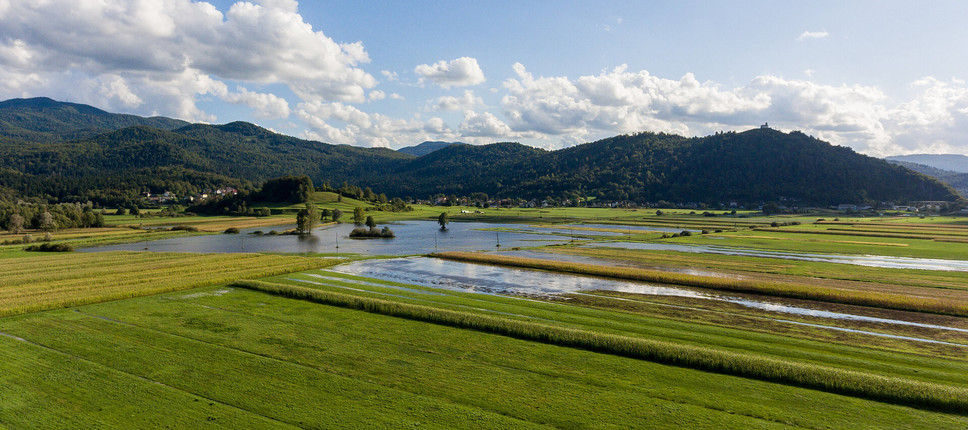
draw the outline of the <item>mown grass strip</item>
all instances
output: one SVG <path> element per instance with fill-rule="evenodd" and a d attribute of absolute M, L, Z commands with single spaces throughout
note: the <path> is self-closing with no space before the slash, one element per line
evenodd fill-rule
<path fill-rule="evenodd" d="M 845 229 L 841 230 L 833 229 L 796 229 L 784 228 L 762 227 L 758 227 L 753 229 L 755 231 L 789 233 L 814 234 L 865 237 L 887 238 L 910 239 L 936 240 L 946 238 L 943 236 L 938 236 L 937 233 L 933 234 L 897 233 L 854 230 Z"/>
<path fill-rule="evenodd" d="M 934 238 L 933 240 L 937 242 L 943 242 L 962 243 L 968 243 L 968 238 Z"/>
<path fill-rule="evenodd" d="M 465 329 L 502 335 L 520 339 L 580 349 L 689 368 L 780 383 L 881 401 L 956 413 L 968 413 L 968 389 L 868 373 L 696 346 L 561 327 L 546 324 L 396 302 L 295 286 L 255 281 L 237 281 L 233 286 L 300 300 Z"/>
<path fill-rule="evenodd" d="M 665 272 L 640 268 L 615 267 L 583 263 L 565 262 L 499 255 L 463 252 L 444 252 L 430 255 L 451 260 L 571 273 L 648 282 L 664 283 L 727 291 L 770 295 L 780 297 L 821 301 L 908 311 L 923 312 L 957 316 L 968 316 L 968 304 L 962 301 L 946 300 L 867 291 L 845 290 L 788 283 L 732 279 Z"/>
<path fill-rule="evenodd" d="M 855 241 L 820 239 L 797 239 L 801 242 L 824 243 L 837 243 L 863 245 L 886 246 L 899 247 L 908 247 L 909 244 L 900 243 L 878 242 Z M 728 235 L 708 234 L 704 237 L 729 238 L 754 239 L 759 240 L 781 240 L 786 241 L 791 240 L 787 237 L 746 235 Z"/>
<path fill-rule="evenodd" d="M 97 253 L 89 257 L 71 254 L 54 256 L 13 258 L 5 261 L 20 269 L 10 274 L 0 272 L 0 317 L 37 311 L 68 307 L 226 283 L 245 278 L 270 276 L 334 265 L 335 260 L 258 254 Z M 96 265 L 88 265 L 86 259 L 99 258 L 103 261 Z"/>

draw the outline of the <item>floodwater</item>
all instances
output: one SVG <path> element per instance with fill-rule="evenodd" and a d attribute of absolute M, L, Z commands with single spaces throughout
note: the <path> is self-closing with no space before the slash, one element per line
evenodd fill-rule
<path fill-rule="evenodd" d="M 719 277 L 723 277 L 731 279 L 747 279 L 747 277 L 740 275 L 697 269 L 686 267 L 669 267 L 655 266 L 631 261 L 580 255 L 549 252 L 544 252 L 540 250 L 510 250 L 506 251 L 492 251 L 490 254 L 502 255 L 525 258 L 588 264 L 605 265 L 615 267 L 623 267 L 644 268 L 668 272 L 686 274 L 698 276 Z"/>
<path fill-rule="evenodd" d="M 460 262 L 424 257 L 409 257 L 381 260 L 358 261 L 337 266 L 329 269 L 342 273 L 396 282 L 413 284 L 450 290 L 491 294 L 535 296 L 553 296 L 557 294 L 599 290 L 626 292 L 646 295 L 686 297 L 732 303 L 754 309 L 817 318 L 876 323 L 968 333 L 968 329 L 820 310 L 717 294 L 677 287 L 539 271 Z M 935 340 L 884 335 L 889 337 L 938 343 L 948 343 Z M 853 331 L 878 335 L 885 334 L 849 329 Z M 824 328 L 831 328 L 823 325 L 814 325 Z"/>
<path fill-rule="evenodd" d="M 570 236 L 606 236 L 613 237 L 645 233 L 679 233 L 685 230 L 696 233 L 701 231 L 685 228 L 657 227 L 649 226 L 636 226 L 601 224 L 554 224 L 552 225 L 523 225 L 518 228 L 538 232 Z M 593 229 L 607 229 L 615 231 L 605 231 L 585 230 L 590 228 Z"/>
<path fill-rule="evenodd" d="M 567 243 L 572 238 L 556 235 L 536 234 L 525 231 L 489 231 L 483 230 L 496 228 L 519 229 L 527 225 L 472 222 L 450 222 L 446 231 L 441 231 L 436 221 L 405 221 L 386 225 L 397 235 L 392 239 L 349 239 L 348 234 L 356 227 L 350 223 L 317 228 L 312 235 L 257 235 L 249 234 L 257 230 L 268 231 L 276 227 L 267 227 L 242 230 L 241 234 L 225 234 L 193 236 L 80 249 L 85 252 L 150 250 L 156 252 L 188 252 L 211 253 L 262 252 L 302 253 L 346 253 L 370 255 L 406 255 L 448 251 L 473 251 Z"/>
<path fill-rule="evenodd" d="M 871 255 L 821 254 L 763 250 L 744 248 L 717 246 L 670 244 L 662 243 L 621 242 L 598 242 L 588 246 L 644 250 L 670 251 L 770 258 L 848 264 L 872 267 L 948 271 L 968 271 L 968 261 Z"/>

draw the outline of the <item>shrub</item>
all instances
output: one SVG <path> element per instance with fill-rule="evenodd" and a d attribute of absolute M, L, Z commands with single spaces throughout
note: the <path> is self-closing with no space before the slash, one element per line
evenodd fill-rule
<path fill-rule="evenodd" d="M 691 232 L 687 230 L 683 230 L 679 235 L 683 237 L 690 236 L 693 234 Z"/>
<path fill-rule="evenodd" d="M 73 252 L 74 248 L 70 244 L 62 243 L 55 244 L 49 243 L 44 243 L 39 245 L 33 245 L 26 248 L 25 247 L 25 251 L 40 252 Z"/>
<path fill-rule="evenodd" d="M 178 225 L 171 227 L 170 231 L 186 231 L 197 232 L 198 228 L 194 226 L 184 225 Z"/>
<path fill-rule="evenodd" d="M 240 232 L 241 231 L 237 228 L 235 227 L 231 227 L 222 232 L 225 234 L 239 234 Z"/>

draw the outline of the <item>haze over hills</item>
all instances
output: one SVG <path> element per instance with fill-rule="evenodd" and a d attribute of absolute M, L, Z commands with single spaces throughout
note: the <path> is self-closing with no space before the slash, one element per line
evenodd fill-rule
<path fill-rule="evenodd" d="M 517 143 L 497 143 L 484 146 L 430 143 L 421 150 L 442 146 L 420 157 L 388 149 L 334 145 L 281 135 L 249 123 L 237 122 L 222 125 L 188 124 L 176 120 L 111 114 L 88 106 L 54 102 L 48 98 L 2 102 L 0 112 L 0 185 L 22 196 L 44 196 L 58 200 L 130 197 L 144 191 L 159 192 L 170 190 L 182 195 L 202 189 L 228 185 L 245 187 L 286 174 L 307 174 L 316 182 L 338 185 L 344 181 L 380 190 L 390 196 L 424 198 L 436 194 L 468 195 L 478 191 L 492 196 L 529 198 L 594 197 L 610 201 L 730 202 L 793 201 L 805 205 L 891 201 L 954 200 L 959 198 L 951 188 L 914 171 L 800 134 L 761 129 L 696 138 L 658 133 L 622 135 L 551 152 Z"/>
<path fill-rule="evenodd" d="M 407 154 L 412 155 L 417 157 L 425 155 L 451 145 L 467 145 L 461 142 L 426 141 L 414 146 L 410 146 L 398 149 L 398 151 Z"/>
<path fill-rule="evenodd" d="M 963 173 L 945 170 L 922 164 L 897 160 L 888 159 L 888 162 L 900 165 L 925 175 L 933 177 L 950 186 L 960 193 L 964 197 L 968 197 L 968 173 Z"/>
<path fill-rule="evenodd" d="M 889 156 L 884 159 L 891 161 L 900 161 L 919 164 L 943 170 L 960 173 L 968 173 L 968 156 L 957 154 L 914 154 L 912 155 Z"/>

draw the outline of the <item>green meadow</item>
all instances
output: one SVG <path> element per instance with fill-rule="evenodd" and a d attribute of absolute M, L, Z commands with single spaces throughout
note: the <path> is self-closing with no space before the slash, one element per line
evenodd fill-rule
<path fill-rule="evenodd" d="M 470 293 L 343 274 L 329 268 L 345 260 L 308 256 L 126 252 L 96 253 L 25 253 L 24 245 L 6 244 L 0 250 L 0 428 L 816 428 L 963 428 L 968 426 L 968 332 L 966 272 L 883 268 L 751 257 L 572 246 L 544 247 L 545 254 L 594 258 L 595 264 L 502 257 L 485 253 L 449 254 L 446 258 L 577 276 L 646 281 L 690 290 L 875 317 L 903 319 L 957 330 L 791 315 L 687 296 L 660 296 L 595 290 L 549 297 L 520 297 Z M 835 218 L 828 215 L 775 217 L 701 216 L 701 212 L 579 208 L 511 209 L 416 206 L 411 212 L 367 212 L 382 222 L 407 219 L 434 219 L 445 210 L 453 220 L 519 222 L 525 228 L 584 223 L 615 225 L 588 227 L 588 232 L 620 231 L 626 225 L 712 230 L 705 234 L 665 238 L 655 233 L 610 236 L 578 235 L 581 244 L 612 240 L 729 246 L 785 251 L 966 259 L 968 244 L 938 241 L 968 231 L 963 218 Z M 231 226 L 272 228 L 292 223 L 292 214 L 266 218 L 220 217 L 137 218 L 108 215 L 109 228 L 54 232 L 53 241 L 83 246 L 218 232 Z M 346 221 L 359 202 L 317 192 L 319 208 L 341 209 Z M 673 269 L 704 269 L 728 276 L 676 274 Z M 199 232 L 157 229 L 180 224 L 196 226 Z M 273 210 L 299 209 L 280 205 Z"/>

